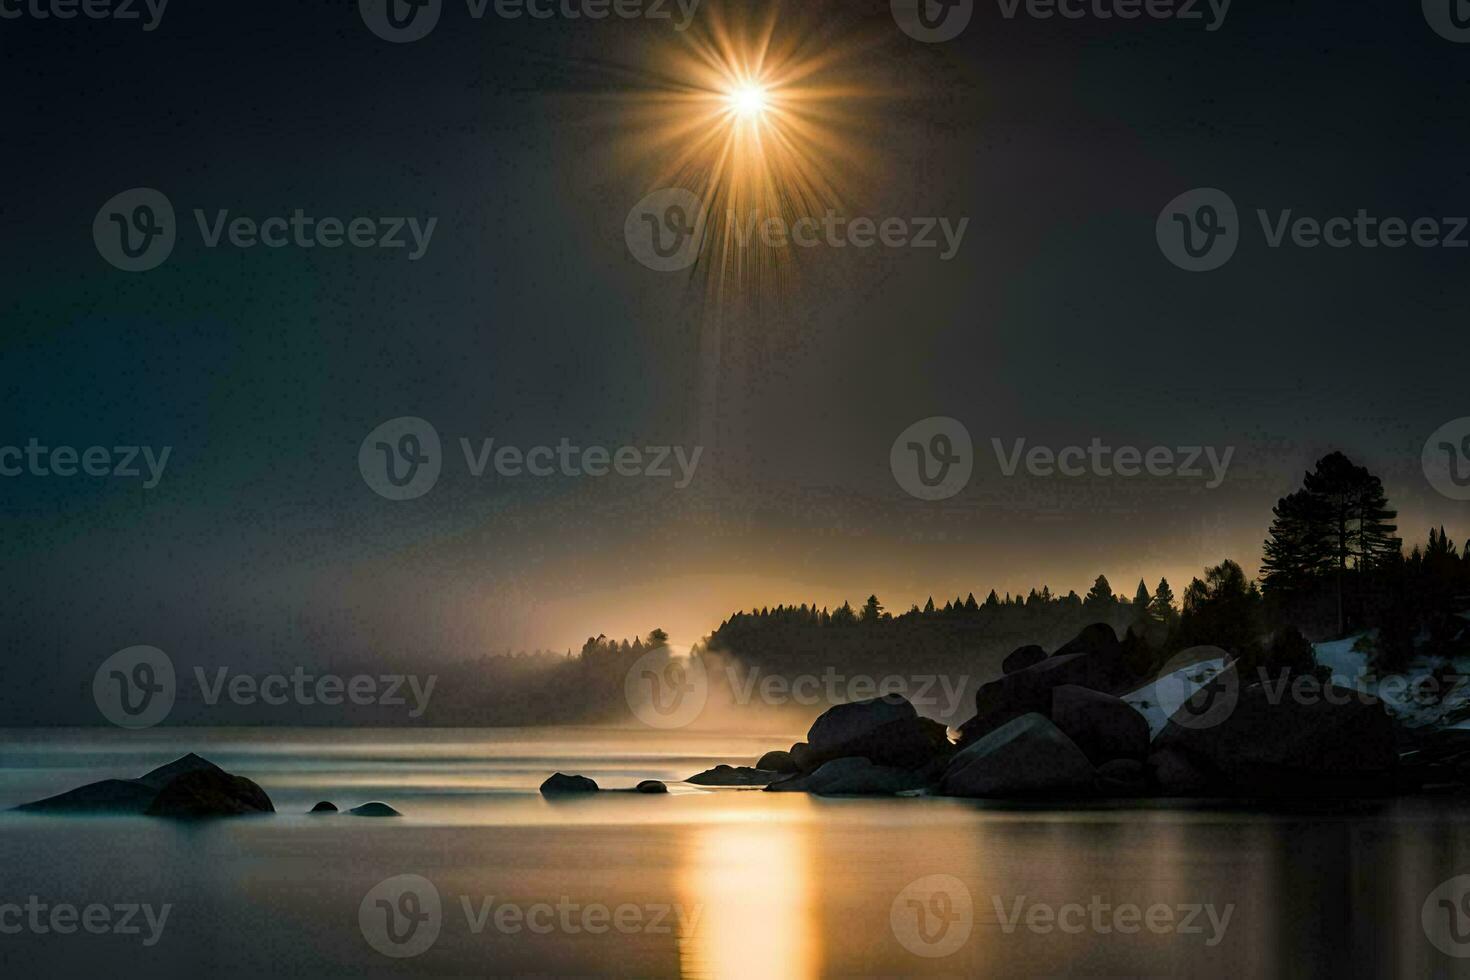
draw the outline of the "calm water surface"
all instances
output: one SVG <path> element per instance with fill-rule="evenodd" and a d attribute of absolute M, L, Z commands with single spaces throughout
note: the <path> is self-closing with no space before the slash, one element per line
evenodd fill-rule
<path fill-rule="evenodd" d="M 864 800 L 672 786 L 669 797 L 612 794 L 554 803 L 537 795 L 539 782 L 554 769 L 591 775 L 605 788 L 629 787 L 642 777 L 676 781 L 718 762 L 749 762 L 782 738 L 585 730 L 285 731 L 157 729 L 141 733 L 82 730 L 0 731 L 0 808 L 61 791 L 93 779 L 135 775 L 192 749 L 264 786 L 281 813 L 268 817 L 186 824 L 137 818 L 66 818 L 0 813 L 0 903 L 171 907 L 163 928 L 134 935 L 41 932 L 0 911 L 0 976 L 284 977 L 579 975 L 730 977 L 902 976 L 1101 977 L 1141 976 L 1268 977 L 1470 976 L 1470 962 L 1436 949 L 1420 916 L 1436 885 L 1470 871 L 1470 833 L 1462 802 L 1442 799 L 1302 811 L 1118 805 L 1068 811 L 936 799 Z M 440 898 L 432 942 L 408 958 L 380 953 L 388 913 L 368 893 L 402 874 L 422 877 Z M 320 798 L 345 806 L 384 799 L 406 814 L 397 821 L 303 814 Z M 1429 921 L 1452 950 L 1462 920 Z M 428 906 L 398 901 L 392 913 L 430 915 Z"/>

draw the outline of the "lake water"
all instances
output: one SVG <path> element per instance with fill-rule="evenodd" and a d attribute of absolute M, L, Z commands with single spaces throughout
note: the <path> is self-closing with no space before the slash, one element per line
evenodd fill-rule
<path fill-rule="evenodd" d="M 1119 805 L 1060 810 L 938 799 L 845 799 L 673 786 L 669 796 L 614 794 L 552 803 L 536 787 L 551 771 L 581 772 L 614 789 L 649 777 L 675 781 L 720 762 L 747 763 L 782 739 L 596 730 L 152 730 L 140 733 L 94 730 L 0 731 L 0 808 L 109 776 L 132 776 L 192 750 L 260 783 L 277 803 L 277 816 L 202 822 L 0 814 L 0 977 L 288 977 L 586 975 L 726 977 L 943 976 L 1470 977 L 1470 951 L 1470 883 L 1440 884 L 1470 871 L 1470 824 L 1463 803 L 1443 798 L 1283 812 L 1201 806 Z M 379 798 L 403 811 L 401 820 L 303 814 L 320 798 L 348 806 Z M 117 931 L 132 904 L 146 909 L 129 917 L 138 933 Z"/>

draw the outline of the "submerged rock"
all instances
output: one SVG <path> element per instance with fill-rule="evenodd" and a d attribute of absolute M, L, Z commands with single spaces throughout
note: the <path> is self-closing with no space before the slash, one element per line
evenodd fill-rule
<path fill-rule="evenodd" d="M 569 775 L 557 772 L 545 780 L 540 787 L 541 795 L 555 795 L 594 792 L 599 790 L 598 784 L 588 777 L 580 775 Z"/>
<path fill-rule="evenodd" d="M 763 786 L 781 777 L 780 773 L 745 767 L 733 767 L 723 764 L 690 777 L 684 781 L 696 785 L 719 786 Z"/>
<path fill-rule="evenodd" d="M 376 801 L 372 801 L 352 808 L 347 812 L 353 815 L 368 817 L 399 817 L 401 813 L 388 804 Z"/>
<path fill-rule="evenodd" d="M 967 797 L 1000 798 L 1078 797 L 1092 795 L 1095 785 L 1094 769 L 1082 750 L 1046 718 L 1039 714 L 1026 714 L 987 734 L 956 754 L 943 775 L 939 790 L 944 795 Z"/>
<path fill-rule="evenodd" d="M 274 807 L 268 795 L 252 780 L 231 774 L 196 754 L 191 753 L 134 779 L 109 779 L 86 785 L 59 795 L 20 805 L 18 811 L 88 814 L 132 814 L 173 817 L 226 816 L 274 812 Z"/>
<path fill-rule="evenodd" d="M 329 801 L 320 801 L 313 806 L 309 813 L 333 813 L 338 812 L 337 806 Z"/>
<path fill-rule="evenodd" d="M 668 792 L 666 784 L 659 780 L 650 779 L 639 782 L 635 788 L 635 792 L 646 794 L 665 794 Z"/>

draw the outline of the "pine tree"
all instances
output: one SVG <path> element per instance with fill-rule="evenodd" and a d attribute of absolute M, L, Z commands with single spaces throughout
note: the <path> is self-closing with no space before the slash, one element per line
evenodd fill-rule
<path fill-rule="evenodd" d="M 1085 608 L 1094 611 L 1105 611 L 1116 604 L 1116 599 L 1109 583 L 1104 575 L 1099 575 L 1083 602 Z"/>
<path fill-rule="evenodd" d="M 1166 578 L 1161 578 L 1153 597 L 1151 605 L 1154 618 L 1167 625 L 1172 625 L 1178 615 L 1174 605 L 1175 598 L 1171 588 Z"/>
<path fill-rule="evenodd" d="M 1138 585 L 1133 602 L 1133 614 L 1135 622 L 1147 624 L 1153 620 L 1151 612 L 1151 598 L 1145 582 L 1141 579 Z"/>

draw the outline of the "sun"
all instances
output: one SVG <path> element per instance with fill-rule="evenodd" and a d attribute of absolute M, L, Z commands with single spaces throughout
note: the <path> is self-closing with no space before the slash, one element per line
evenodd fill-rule
<path fill-rule="evenodd" d="M 726 101 L 730 111 L 737 116 L 753 120 L 763 115 L 770 106 L 770 92 L 766 87 L 758 83 L 742 83 L 727 93 Z"/>

